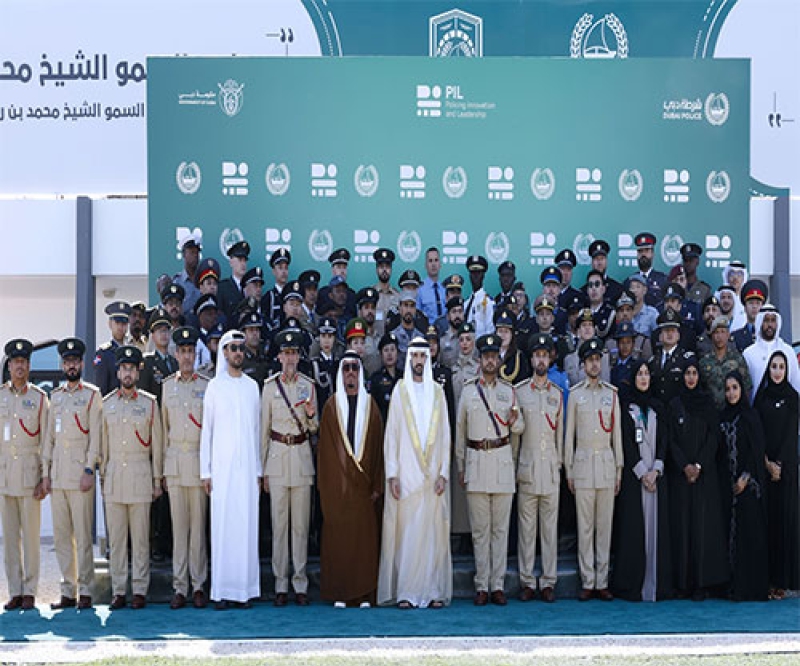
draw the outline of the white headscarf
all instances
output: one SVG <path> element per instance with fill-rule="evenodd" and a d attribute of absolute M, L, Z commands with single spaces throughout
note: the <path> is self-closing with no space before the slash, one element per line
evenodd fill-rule
<path fill-rule="evenodd" d="M 406 392 L 414 414 L 419 441 L 424 450 L 426 445 L 435 401 L 434 383 L 429 343 L 424 338 L 416 337 L 410 343 L 406 354 L 405 369 L 402 381 L 403 388 Z M 414 376 L 412 368 L 412 352 L 425 352 L 426 358 L 423 373 L 423 380 L 421 384 L 414 381 Z"/>
<path fill-rule="evenodd" d="M 743 327 L 747 322 L 746 312 L 740 294 L 734 291 L 734 305 L 731 314 L 731 325 L 730 330 L 734 331 Z M 749 271 L 742 262 L 736 261 L 725 266 L 722 270 L 722 285 L 730 285 L 729 277 L 731 270 L 736 270 L 743 271 L 744 275 L 742 285 L 746 284 L 749 278 Z"/>
<path fill-rule="evenodd" d="M 751 399 L 754 397 L 764 375 L 768 370 L 767 366 L 773 353 L 779 350 L 783 352 L 787 359 L 787 380 L 800 393 L 800 370 L 798 366 L 797 357 L 792 348 L 780 336 L 782 321 L 780 313 L 771 304 L 765 304 L 757 315 L 755 321 L 755 342 L 744 350 L 743 357 L 747 363 L 752 383 L 752 390 Z M 762 336 L 762 325 L 766 314 L 774 314 L 777 320 L 775 337 L 770 341 L 764 340 Z"/>
<path fill-rule="evenodd" d="M 221 339 L 219 344 L 217 358 L 215 377 L 225 377 L 229 376 L 228 369 L 228 362 L 224 354 L 224 348 L 233 341 L 244 341 L 245 336 L 241 331 L 232 329 L 226 332 Z"/>
<path fill-rule="evenodd" d="M 356 361 L 358 365 L 358 390 L 354 434 L 355 442 L 349 442 L 355 459 L 359 462 L 363 449 L 363 443 L 366 424 L 367 409 L 370 398 L 364 386 L 364 370 L 360 357 L 354 352 L 348 351 L 340 361 L 338 368 L 335 394 L 337 413 L 343 438 L 347 441 L 347 421 L 349 413 L 349 403 L 345 385 L 342 367 L 344 363 Z"/>

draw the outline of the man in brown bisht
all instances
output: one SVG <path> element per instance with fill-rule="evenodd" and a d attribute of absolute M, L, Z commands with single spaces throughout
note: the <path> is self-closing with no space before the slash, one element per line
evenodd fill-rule
<path fill-rule="evenodd" d="M 324 406 L 319 435 L 317 469 L 317 480 L 323 516 L 321 552 L 321 595 L 324 600 L 333 601 L 336 607 L 357 606 L 367 608 L 375 603 L 380 547 L 379 517 L 382 512 L 377 510 L 383 487 L 383 423 L 377 406 L 364 388 L 364 371 L 357 352 L 347 351 L 340 362 L 335 392 Z"/>

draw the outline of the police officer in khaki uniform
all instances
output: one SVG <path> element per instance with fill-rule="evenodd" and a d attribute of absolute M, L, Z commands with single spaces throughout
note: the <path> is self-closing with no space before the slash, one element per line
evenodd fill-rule
<path fill-rule="evenodd" d="M 539 590 L 543 601 L 550 603 L 555 602 L 555 588 L 557 580 L 557 533 L 560 475 L 563 453 L 564 400 L 561 389 L 548 379 L 551 353 L 555 350 L 551 335 L 540 333 L 532 338 L 530 349 L 533 377 L 514 386 L 526 426 L 520 438 L 517 471 L 518 495 L 518 559 L 522 601 L 530 601 L 535 597 L 537 581 L 534 573 L 537 533 L 541 536 L 542 575 L 539 581 Z"/>
<path fill-rule="evenodd" d="M 30 359 L 33 349 L 32 343 L 24 338 L 8 341 L 5 348 L 11 380 L 0 387 L 0 426 L 2 430 L 2 441 L 0 445 L 0 516 L 2 520 L 5 569 L 10 599 L 4 607 L 7 611 L 20 609 L 31 610 L 35 607 L 35 597 L 39 579 L 41 506 L 40 501 L 43 497 L 40 452 L 41 441 L 44 435 L 47 423 L 49 404 L 46 393 L 29 382 Z"/>
<path fill-rule="evenodd" d="M 101 475 L 110 545 L 110 568 L 113 598 L 109 608 L 117 610 L 125 607 L 128 575 L 128 534 L 130 529 L 131 549 L 132 609 L 145 608 L 150 576 L 150 510 L 152 500 L 161 495 L 161 471 L 163 464 L 163 437 L 161 419 L 155 396 L 136 389 L 143 354 L 137 347 L 125 345 L 116 349 L 117 371 L 120 387 L 103 399 L 103 434 L 101 442 Z"/>
<path fill-rule="evenodd" d="M 94 473 L 100 454 L 102 426 L 102 396 L 98 387 L 83 381 L 85 344 L 78 338 L 68 338 L 59 342 L 58 349 L 67 383 L 53 390 L 46 434 L 42 445 L 43 489 L 45 494 L 52 493 L 52 516 L 55 550 L 62 576 L 60 602 L 51 604 L 53 610 L 71 608 L 87 609 L 92 607 L 91 590 L 94 580 L 94 566 L 92 544 L 92 528 L 94 511 Z"/>
<path fill-rule="evenodd" d="M 261 443 L 262 466 L 264 471 L 264 490 L 271 494 L 272 544 L 272 564 L 276 588 L 275 606 L 285 606 L 288 601 L 289 571 L 289 527 L 291 522 L 291 544 L 294 573 L 292 582 L 298 606 L 309 605 L 307 593 L 308 583 L 306 572 L 311 492 L 314 479 L 314 467 L 310 442 L 310 436 L 318 431 L 318 423 L 313 381 L 297 371 L 302 336 L 294 331 L 282 331 L 275 338 L 282 372 L 271 376 L 265 383 L 262 396 Z"/>
<path fill-rule="evenodd" d="M 378 295 L 376 307 L 376 316 L 375 329 L 377 334 L 381 335 L 386 331 L 385 324 L 389 312 L 399 308 L 400 292 L 390 284 L 395 253 L 391 249 L 385 248 L 379 248 L 373 253 L 378 281 L 373 286 Z"/>
<path fill-rule="evenodd" d="M 481 606 L 488 604 L 490 590 L 492 603 L 503 606 L 507 603 L 504 591 L 504 585 L 507 563 L 508 534 L 511 506 L 515 487 L 514 462 L 510 434 L 520 434 L 524 429 L 524 419 L 518 408 L 514 388 L 498 378 L 500 339 L 495 333 L 479 337 L 477 344 L 480 354 L 481 376 L 463 386 L 458 412 L 456 438 L 456 454 L 460 483 L 466 488 L 476 567 L 474 604 Z"/>
<path fill-rule="evenodd" d="M 568 402 L 564 457 L 568 487 L 575 496 L 577 513 L 579 564 L 583 588 L 578 597 L 580 601 L 587 601 L 595 595 L 602 600 L 609 601 L 614 598 L 608 588 L 608 574 L 614 503 L 614 498 L 619 491 L 623 464 L 619 401 L 614 387 L 600 379 L 603 344 L 599 337 L 582 342 L 579 351 L 587 378 L 571 389 Z"/>
<path fill-rule="evenodd" d="M 203 588 L 207 579 L 208 563 L 206 532 L 208 501 L 200 475 L 200 438 L 203 419 L 203 401 L 209 380 L 195 373 L 193 368 L 199 332 L 191 327 L 181 327 L 172 332 L 172 339 L 175 344 L 179 371 L 164 380 L 162 388 L 161 412 L 165 450 L 163 474 L 163 489 L 168 492 L 173 534 L 173 581 L 174 595 L 170 605 L 173 610 L 185 607 L 191 583 L 193 605 L 197 608 L 205 608 L 207 602 Z"/>

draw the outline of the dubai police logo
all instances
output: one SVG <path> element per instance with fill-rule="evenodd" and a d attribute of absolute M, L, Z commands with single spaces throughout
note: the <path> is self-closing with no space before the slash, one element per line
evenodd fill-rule
<path fill-rule="evenodd" d="M 547 200 L 551 198 L 554 192 L 556 183 L 553 171 L 549 168 L 536 168 L 532 173 L 530 181 L 531 190 L 536 199 L 541 200 Z"/>
<path fill-rule="evenodd" d="M 617 16 L 610 12 L 595 21 L 592 13 L 585 13 L 578 21 L 573 30 L 570 42 L 570 56 L 574 58 L 599 59 L 627 58 L 629 48 L 626 30 Z"/>
<path fill-rule="evenodd" d="M 227 251 L 236 243 L 244 240 L 244 236 L 240 229 L 236 228 L 233 229 L 225 228 L 220 235 L 219 246 L 222 256 L 227 256 Z"/>
<path fill-rule="evenodd" d="M 333 250 L 333 241 L 331 233 L 326 229 L 321 230 L 315 229 L 309 237 L 308 246 L 309 252 L 313 259 L 319 262 L 326 261 L 328 257 Z"/>
<path fill-rule="evenodd" d="M 443 176 L 442 183 L 445 194 L 450 198 L 460 198 L 466 193 L 468 182 L 467 174 L 464 168 L 459 166 L 453 167 L 446 167 Z"/>
<path fill-rule="evenodd" d="M 176 184 L 180 191 L 185 194 L 194 194 L 200 187 L 202 180 L 201 170 L 196 162 L 181 162 L 176 171 Z"/>
<path fill-rule="evenodd" d="M 359 165 L 355 172 L 354 179 L 355 188 L 358 194 L 362 197 L 368 198 L 373 196 L 378 190 L 380 180 L 378 170 L 373 164 L 368 165 Z"/>
<path fill-rule="evenodd" d="M 402 231 L 398 237 L 397 244 L 398 255 L 405 263 L 413 263 L 419 258 L 421 251 L 421 239 L 419 235 L 416 231 Z"/>
<path fill-rule="evenodd" d="M 714 126 L 719 126 L 724 124 L 728 119 L 730 108 L 729 100 L 725 93 L 710 93 L 706 99 L 704 107 L 705 115 L 708 122 Z"/>
<path fill-rule="evenodd" d="M 644 184 L 642 174 L 636 169 L 631 170 L 625 169 L 621 172 L 618 183 L 620 196 L 626 201 L 631 202 L 638 200 L 642 193 Z"/>
<path fill-rule="evenodd" d="M 483 57 L 483 31 L 482 18 L 457 9 L 456 9 L 429 18 L 429 57 Z"/>
<path fill-rule="evenodd" d="M 684 242 L 681 236 L 676 234 L 667 235 L 662 239 L 660 247 L 660 252 L 662 260 L 666 265 L 671 267 L 681 263 L 682 259 L 680 249 Z"/>
<path fill-rule="evenodd" d="M 282 196 L 288 191 L 291 181 L 290 172 L 286 164 L 282 163 L 277 164 L 271 163 L 266 170 L 265 181 L 268 191 L 274 196 Z"/>
<path fill-rule="evenodd" d="M 490 232 L 487 237 L 485 243 L 485 252 L 489 261 L 496 264 L 502 263 L 508 259 L 510 248 L 510 244 L 507 235 L 503 232 Z"/>
<path fill-rule="evenodd" d="M 709 198 L 713 203 L 722 203 L 727 200 L 730 193 L 731 185 L 729 175 L 724 171 L 711 171 L 708 176 L 706 182 L 706 191 Z"/>
<path fill-rule="evenodd" d="M 595 239 L 592 234 L 577 234 L 573 242 L 573 251 L 575 254 L 579 265 L 589 265 L 591 262 L 591 258 L 589 254 L 589 247 Z"/>
<path fill-rule="evenodd" d="M 244 84 L 240 84 L 232 79 L 227 79 L 224 84 L 218 84 L 219 90 L 219 96 L 218 100 L 221 110 L 229 117 L 234 117 L 241 111 L 243 104 L 243 92 Z"/>

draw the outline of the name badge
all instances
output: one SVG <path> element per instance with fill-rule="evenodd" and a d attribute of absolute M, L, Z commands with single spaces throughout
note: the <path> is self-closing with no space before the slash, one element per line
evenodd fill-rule
<path fill-rule="evenodd" d="M 639 427 L 637 427 L 635 431 L 635 440 L 637 444 L 639 444 L 643 443 L 644 439 L 644 433 L 643 428 Z"/>
<path fill-rule="evenodd" d="M 11 424 L 7 422 L 7 423 L 4 424 L 3 436 L 3 440 L 7 442 L 11 440 Z"/>
<path fill-rule="evenodd" d="M 62 424 L 61 419 L 60 417 L 57 417 L 55 421 L 55 430 L 56 434 L 61 433 L 62 428 Z"/>
<path fill-rule="evenodd" d="M 310 396 L 310 392 L 308 386 L 302 385 L 298 387 L 298 401 L 304 402 L 304 401 L 308 400 Z"/>

